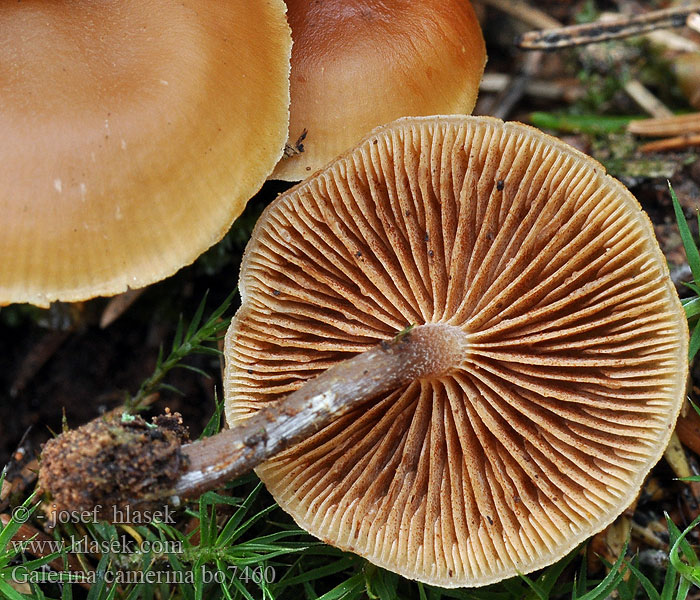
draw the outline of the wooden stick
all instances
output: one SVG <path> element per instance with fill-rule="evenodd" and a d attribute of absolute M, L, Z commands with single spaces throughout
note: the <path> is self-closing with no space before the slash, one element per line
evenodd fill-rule
<path fill-rule="evenodd" d="M 695 146 L 700 145 L 700 134 L 691 134 L 687 135 L 674 137 L 647 143 L 639 147 L 640 152 L 658 152 L 663 151 L 684 149 L 690 146 Z"/>
<path fill-rule="evenodd" d="M 618 19 L 609 21 L 598 21 L 587 24 L 527 32 L 516 41 L 517 47 L 527 50 L 550 50 L 577 46 L 633 36 L 659 29 L 681 27 L 685 26 L 689 16 L 700 11 L 700 4 L 693 5 L 655 11 L 632 17 L 622 17 Z"/>
<path fill-rule="evenodd" d="M 21 523 L 16 533 L 12 537 L 10 546 L 17 549 L 21 548 L 25 552 L 37 558 L 45 558 L 57 550 L 60 543 L 53 538 L 28 523 Z M 68 551 L 50 561 L 48 565 L 56 571 L 61 572 L 67 567 L 67 571 L 73 575 L 86 575 L 83 566 L 74 552 Z M 12 519 L 8 513 L 0 513 L 0 522 L 4 528 L 9 525 Z M 86 589 L 91 589 L 86 581 L 77 576 L 77 582 Z M 70 551 L 70 546 L 66 543 L 66 549 Z M 64 557 L 68 564 L 66 566 L 63 561 Z"/>
<path fill-rule="evenodd" d="M 549 29 L 561 27 L 561 23 L 542 11 L 521 0 L 483 0 L 484 4 L 489 5 L 495 8 L 532 27 L 540 29 Z"/>
<path fill-rule="evenodd" d="M 624 85 L 624 88 L 627 93 L 642 109 L 655 118 L 668 118 L 673 116 L 673 112 L 669 109 L 640 82 L 635 79 L 627 81 Z"/>
<path fill-rule="evenodd" d="M 644 34 L 644 38 L 650 41 L 652 45 L 657 46 L 670 51 L 679 52 L 700 52 L 700 45 L 696 42 L 688 38 L 667 29 L 665 30 L 657 30 Z"/>
<path fill-rule="evenodd" d="M 487 113 L 501 119 L 506 119 L 524 95 L 531 79 L 538 72 L 542 59 L 542 53 L 533 53 L 527 56 L 517 74 L 510 78 L 505 87 L 491 103 Z M 560 27 L 561 23 L 540 10 L 533 7 L 522 0 L 484 0 L 485 3 L 502 11 L 516 19 L 538 28 L 553 28 Z"/>
<path fill-rule="evenodd" d="M 102 330 L 108 327 L 130 308 L 133 303 L 140 298 L 140 297 L 147 288 L 129 289 L 129 290 L 111 298 L 104 309 L 100 318 L 99 326 Z"/>
<path fill-rule="evenodd" d="M 538 52 L 527 54 L 522 66 L 514 77 L 512 77 L 507 87 L 494 99 L 489 110 L 489 115 L 502 119 L 506 119 L 524 95 L 531 78 L 538 72 L 544 53 Z"/>
<path fill-rule="evenodd" d="M 526 83 L 525 94 L 536 98 L 551 100 L 562 100 L 566 102 L 572 102 L 581 97 L 585 93 L 578 81 L 573 79 L 560 80 L 532 79 Z M 510 86 L 512 79 L 511 75 L 504 73 L 492 73 L 484 73 L 479 89 L 481 93 L 497 93 L 501 92 Z"/>
<path fill-rule="evenodd" d="M 628 129 L 629 132 L 641 136 L 656 137 L 681 136 L 693 133 L 700 133 L 700 113 L 691 113 L 683 115 L 674 115 L 669 117 L 637 120 L 630 122 Z"/>
<path fill-rule="evenodd" d="M 700 15 L 695 12 L 688 16 L 686 21 L 686 25 L 691 29 L 697 32 L 700 32 Z"/>

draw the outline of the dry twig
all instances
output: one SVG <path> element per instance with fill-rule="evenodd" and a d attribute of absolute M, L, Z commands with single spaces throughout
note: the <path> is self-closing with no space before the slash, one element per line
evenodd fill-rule
<path fill-rule="evenodd" d="M 682 115 L 674 115 L 669 117 L 635 120 L 630 122 L 628 129 L 629 132 L 637 135 L 651 137 L 661 137 L 680 136 L 695 133 L 700 133 L 700 113 L 693 113 Z"/>
<path fill-rule="evenodd" d="M 597 21 L 592 23 L 528 32 L 522 35 L 517 42 L 518 47 L 527 50 L 551 50 L 594 43 L 633 36 L 661 29 L 685 26 L 689 16 L 700 10 L 700 4 L 649 12 L 641 15 L 620 17 L 619 19 L 608 21 Z"/>
<path fill-rule="evenodd" d="M 140 288 L 136 289 L 132 289 L 111 298 L 102 313 L 99 324 L 101 329 L 106 328 L 119 318 L 143 293 L 146 288 Z"/>
<path fill-rule="evenodd" d="M 560 23 L 546 13 L 521 0 L 483 0 L 483 3 L 498 9 L 516 19 L 525 23 L 529 26 L 540 29 L 549 29 L 561 27 Z"/>
<path fill-rule="evenodd" d="M 624 85 L 624 88 L 627 93 L 643 110 L 655 118 L 665 118 L 672 117 L 673 113 L 640 82 L 636 79 L 627 81 Z"/>
<path fill-rule="evenodd" d="M 573 102 L 583 95 L 584 91 L 575 79 L 563 80 L 529 79 L 526 83 L 525 90 L 525 94 L 531 96 L 542 99 L 557 101 Z M 499 93 L 510 87 L 512 80 L 512 76 L 505 73 L 492 73 L 484 73 L 480 86 L 480 93 Z"/>
<path fill-rule="evenodd" d="M 489 113 L 493 116 L 502 119 L 506 119 L 510 114 L 513 109 L 524 95 L 530 81 L 533 76 L 538 72 L 543 56 L 539 51 L 526 56 L 522 67 L 498 96 L 493 100 Z"/>
<path fill-rule="evenodd" d="M 700 14 L 694 12 L 687 17 L 686 24 L 687 26 L 697 32 L 700 32 Z"/>
<path fill-rule="evenodd" d="M 658 152 L 674 150 L 679 150 L 694 146 L 700 145 L 700 134 L 689 134 L 687 135 L 668 138 L 644 144 L 639 147 L 639 151 L 646 153 Z"/>

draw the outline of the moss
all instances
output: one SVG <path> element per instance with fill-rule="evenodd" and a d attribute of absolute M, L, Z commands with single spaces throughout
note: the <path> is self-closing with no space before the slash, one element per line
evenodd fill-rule
<path fill-rule="evenodd" d="M 631 134 L 613 135 L 606 136 L 592 139 L 592 156 L 602 163 L 611 175 L 620 178 L 633 179 L 656 178 L 670 179 L 680 168 L 693 162 L 696 158 L 695 154 L 691 152 L 686 153 L 679 159 L 678 155 L 644 155 L 637 152 L 638 142 Z"/>

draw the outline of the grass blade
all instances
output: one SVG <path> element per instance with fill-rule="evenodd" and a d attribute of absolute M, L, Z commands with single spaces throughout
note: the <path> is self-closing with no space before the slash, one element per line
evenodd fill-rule
<path fill-rule="evenodd" d="M 668 185 L 670 192 L 674 210 L 682 241 L 686 254 L 687 259 L 694 279 L 696 283 L 700 283 L 700 253 L 691 233 L 682 208 L 673 189 L 669 181 Z"/>

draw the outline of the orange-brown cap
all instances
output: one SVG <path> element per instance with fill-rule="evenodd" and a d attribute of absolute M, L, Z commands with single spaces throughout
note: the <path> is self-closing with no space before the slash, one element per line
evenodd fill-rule
<path fill-rule="evenodd" d="M 54 300 L 71 301 L 112 294 L 158 281 L 188 263 L 221 238 L 271 171 L 282 152 L 288 124 L 290 36 L 282 0 L 209 2 L 204 1 L 134 0 L 4 3 L 0 7 L 0 231 L 0 303 L 23 302 L 45 305 Z"/>
<path fill-rule="evenodd" d="M 420 379 L 357 410 L 258 468 L 258 473 L 281 506 L 313 535 L 407 577 L 446 587 L 483 585 L 548 565 L 611 522 L 635 497 L 646 474 L 661 456 L 681 407 L 687 375 L 687 323 L 650 223 L 633 196 L 589 157 L 530 127 L 489 118 L 441 117 L 404 119 L 376 131 L 353 150 L 275 201 L 259 221 L 244 258 L 240 281 L 242 305 L 226 338 L 226 419 L 233 426 L 335 363 L 391 337 L 408 324 L 440 323 L 462 329 L 467 339 L 463 359 L 449 373 Z"/>
<path fill-rule="evenodd" d="M 473 110 L 486 59 L 485 45 L 479 24 L 469 0 L 326 0 L 319 2 L 308 0 L 286 0 L 294 45 L 292 52 L 290 124 L 287 152 L 273 173 L 273 177 L 291 181 L 303 179 L 358 142 L 373 128 L 403 116 L 442 114 L 469 114 Z"/>

